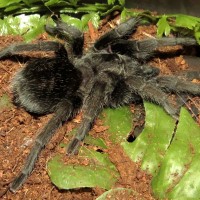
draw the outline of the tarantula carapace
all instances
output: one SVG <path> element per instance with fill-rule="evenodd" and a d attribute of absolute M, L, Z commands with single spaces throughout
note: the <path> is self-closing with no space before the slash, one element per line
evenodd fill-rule
<path fill-rule="evenodd" d="M 83 33 L 74 27 L 63 22 L 54 16 L 55 26 L 46 25 L 45 28 L 47 33 L 64 41 L 64 43 L 53 41 L 47 41 L 36 44 L 16 44 L 8 47 L 0 52 L 0 58 L 8 57 L 23 51 L 54 51 L 56 55 L 48 58 L 36 58 L 26 64 L 15 76 L 12 81 L 12 88 L 14 99 L 14 103 L 24 108 L 31 113 L 41 114 L 54 113 L 53 117 L 49 121 L 42 130 L 36 139 L 35 144 L 30 152 L 24 167 L 18 177 L 10 184 L 9 189 L 14 192 L 23 184 L 33 169 L 38 156 L 41 150 L 47 143 L 59 126 L 75 115 L 81 110 L 83 111 L 82 121 L 79 128 L 67 148 L 67 154 L 77 154 L 80 145 L 91 128 L 94 121 L 104 107 L 116 107 L 131 103 L 138 99 L 142 99 L 154 102 L 162 106 L 174 118 L 178 119 L 179 109 L 175 107 L 169 97 L 169 93 L 185 93 L 200 96 L 200 85 L 184 80 L 180 79 L 175 76 L 160 76 L 158 68 L 147 65 L 145 62 L 154 56 L 157 48 L 163 46 L 173 46 L 179 44 L 185 46 L 197 45 L 196 40 L 192 38 L 166 38 L 139 40 L 128 40 L 128 38 L 135 30 L 140 21 L 140 17 L 131 18 L 106 34 L 99 38 L 87 52 L 83 52 Z"/>

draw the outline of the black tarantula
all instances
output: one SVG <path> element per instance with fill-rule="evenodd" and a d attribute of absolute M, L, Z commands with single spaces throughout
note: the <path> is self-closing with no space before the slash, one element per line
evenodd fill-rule
<path fill-rule="evenodd" d="M 180 79 L 175 76 L 163 76 L 159 75 L 159 69 L 146 64 L 147 60 L 154 56 L 157 48 L 163 46 L 173 46 L 179 44 L 185 46 L 197 45 L 196 40 L 192 38 L 172 38 L 148 39 L 139 41 L 135 40 L 128 40 L 128 38 L 135 30 L 140 21 L 140 17 L 131 18 L 114 29 L 102 36 L 94 44 L 86 53 L 83 53 L 83 33 L 74 27 L 67 24 L 54 16 L 53 18 L 56 26 L 45 25 L 45 28 L 47 33 L 64 41 L 64 43 L 52 41 L 41 42 L 37 44 L 16 44 L 8 47 L 0 52 L 1 59 L 23 51 L 55 51 L 55 56 L 47 58 L 36 58 L 26 64 L 26 66 L 17 73 L 12 82 L 12 88 L 14 99 L 14 103 L 24 108 L 29 112 L 39 114 L 55 113 L 39 134 L 22 170 L 10 185 L 9 188 L 13 193 L 22 185 L 32 171 L 38 156 L 42 149 L 48 142 L 58 127 L 75 115 L 79 110 L 83 111 L 82 121 L 78 130 L 69 144 L 67 150 L 67 154 L 77 154 L 80 145 L 91 128 L 94 121 L 104 107 L 117 107 L 133 102 L 138 98 L 156 103 L 162 106 L 165 111 L 178 120 L 179 109 L 175 107 L 172 101 L 169 97 L 169 93 L 185 93 L 200 96 L 200 85 L 184 80 Z"/>

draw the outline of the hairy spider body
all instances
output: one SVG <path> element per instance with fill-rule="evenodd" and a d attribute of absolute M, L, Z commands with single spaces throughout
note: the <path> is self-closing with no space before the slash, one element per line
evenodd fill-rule
<path fill-rule="evenodd" d="M 82 79 L 80 71 L 73 67 L 73 65 L 69 63 L 62 50 L 59 50 L 56 54 L 55 58 L 45 58 L 35 59 L 31 61 L 27 64 L 26 68 L 21 69 L 15 76 L 12 81 L 12 88 L 14 99 L 15 104 L 25 108 L 28 112 L 39 114 L 45 114 L 54 112 L 58 103 L 63 99 L 65 99 L 72 95 L 78 89 Z"/>
<path fill-rule="evenodd" d="M 197 45 L 195 39 L 189 38 L 170 38 L 150 39 L 138 41 L 134 40 L 127 40 L 127 36 L 131 34 L 135 29 L 137 24 L 140 20 L 139 18 L 132 18 L 107 33 L 94 43 L 94 46 L 86 53 L 82 53 L 83 43 L 83 33 L 71 26 L 70 26 L 54 17 L 56 27 L 48 26 L 45 27 L 47 32 L 51 35 L 56 36 L 65 41 L 64 45 L 58 42 L 44 42 L 36 44 L 19 44 L 8 47 L 0 52 L 0 58 L 12 55 L 22 51 L 56 51 L 55 56 L 50 58 L 37 58 L 30 62 L 21 70 L 17 73 L 12 82 L 12 87 L 15 103 L 32 113 L 40 114 L 55 113 L 54 115 L 42 130 L 36 139 L 36 141 L 19 176 L 10 184 L 9 189 L 14 192 L 23 184 L 33 169 L 34 165 L 41 150 L 47 143 L 59 126 L 77 113 L 81 109 L 83 112 L 83 118 L 77 132 L 68 146 L 67 151 L 68 154 L 76 154 L 82 141 L 91 128 L 95 119 L 104 107 L 116 107 L 127 104 L 142 99 L 154 102 L 162 106 L 169 114 L 178 120 L 178 115 L 179 109 L 175 107 L 168 94 L 172 92 L 177 93 L 185 93 L 200 96 L 200 85 L 184 80 L 179 79 L 175 76 L 159 76 L 159 70 L 144 63 L 154 55 L 157 47 L 167 45 L 172 46 L 177 44 L 190 46 Z"/>

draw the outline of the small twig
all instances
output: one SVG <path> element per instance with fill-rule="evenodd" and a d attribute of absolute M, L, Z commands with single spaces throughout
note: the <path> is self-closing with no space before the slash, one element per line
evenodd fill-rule
<path fill-rule="evenodd" d="M 97 35 L 96 30 L 91 21 L 89 21 L 88 24 L 89 32 L 91 40 L 94 41 L 96 40 L 98 36 Z"/>

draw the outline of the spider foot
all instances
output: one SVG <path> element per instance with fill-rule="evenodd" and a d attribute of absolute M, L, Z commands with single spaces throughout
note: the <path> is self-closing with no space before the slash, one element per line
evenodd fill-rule
<path fill-rule="evenodd" d="M 0 52 L 0 59 L 6 57 L 13 55 L 12 54 L 13 49 L 13 45 L 11 45 L 11 46 L 1 51 Z"/>
<path fill-rule="evenodd" d="M 19 174 L 13 181 L 10 185 L 9 188 L 10 191 L 14 193 L 20 188 L 27 178 L 27 174 L 26 174 L 22 172 L 22 173 Z"/>
<path fill-rule="evenodd" d="M 82 142 L 82 141 L 75 137 L 74 139 L 73 137 L 73 139 L 69 144 L 67 148 L 67 154 L 70 155 L 77 155 L 81 144 Z"/>

